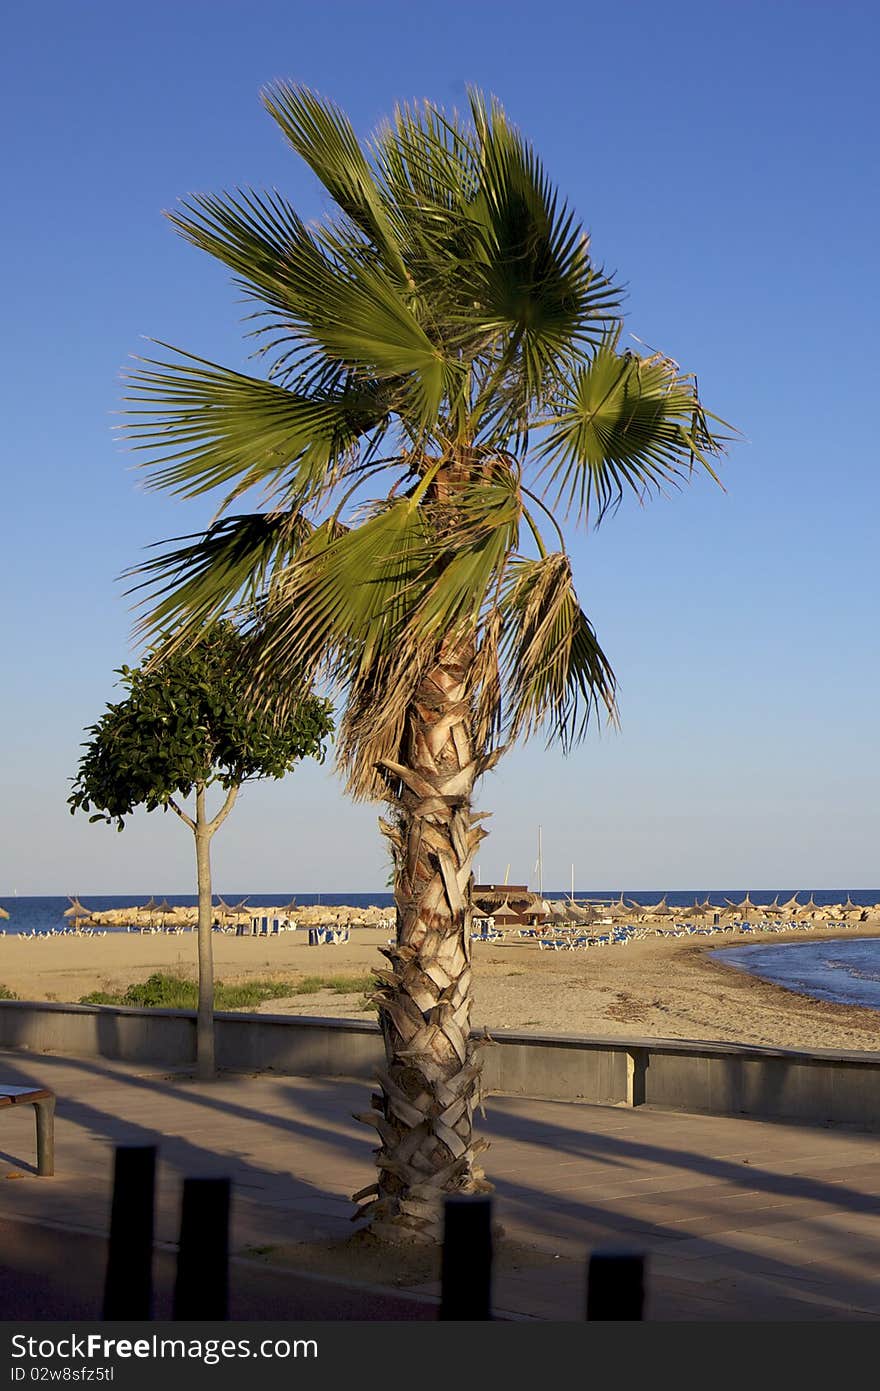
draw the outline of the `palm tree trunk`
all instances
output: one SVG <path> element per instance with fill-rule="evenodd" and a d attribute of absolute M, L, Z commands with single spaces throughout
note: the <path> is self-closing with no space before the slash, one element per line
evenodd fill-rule
<path fill-rule="evenodd" d="M 207 820 L 205 805 L 205 786 L 199 785 L 196 791 L 196 819 L 194 832 L 196 844 L 198 898 L 198 996 L 197 1031 L 197 1075 L 200 1080 L 212 1080 L 215 1075 L 213 951 L 212 934 L 212 892 L 210 858 L 210 842 L 214 827 Z"/>
<path fill-rule="evenodd" d="M 470 896 L 472 858 L 484 834 L 470 808 L 474 781 L 489 762 L 473 755 L 468 681 L 473 659 L 472 641 L 442 645 L 435 665 L 424 677 L 408 714 L 403 764 L 384 763 L 401 788 L 395 825 L 381 823 L 394 848 L 397 930 L 395 946 L 383 949 L 392 969 L 378 972 L 382 986 L 377 998 L 386 1051 L 386 1066 L 379 1079 L 382 1090 L 372 1097 L 373 1111 L 359 1117 L 377 1128 L 380 1143 L 377 1152 L 378 1182 L 355 1196 L 355 1200 L 370 1199 L 361 1210 L 375 1235 L 394 1240 L 441 1240 L 443 1195 L 472 1192 L 490 1189 L 476 1160 L 488 1142 L 472 1138 L 473 1109 L 480 1099 L 480 1066 L 471 1037 Z"/>

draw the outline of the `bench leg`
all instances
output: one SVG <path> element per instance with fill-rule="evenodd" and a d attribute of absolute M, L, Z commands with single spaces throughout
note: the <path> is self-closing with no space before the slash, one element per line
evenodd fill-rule
<path fill-rule="evenodd" d="M 55 1097 L 35 1102 L 37 1155 L 37 1171 L 39 1176 L 50 1176 L 54 1174 L 54 1125 Z"/>

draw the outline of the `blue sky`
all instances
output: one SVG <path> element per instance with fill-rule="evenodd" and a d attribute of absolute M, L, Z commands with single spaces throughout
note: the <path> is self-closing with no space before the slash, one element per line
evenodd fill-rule
<path fill-rule="evenodd" d="M 340 102 L 364 135 L 400 100 L 423 97 L 453 107 L 471 82 L 499 95 L 593 235 L 594 255 L 627 286 L 627 329 L 697 373 L 706 404 L 743 431 L 723 466 L 724 492 L 706 480 L 642 509 L 633 503 L 572 544 L 578 589 L 620 680 L 621 731 L 595 734 L 567 760 L 538 743 L 511 753 L 481 785 L 478 804 L 495 812 L 479 859 L 483 879 L 534 879 L 537 827 L 543 826 L 544 885 L 567 886 L 573 862 L 578 888 L 873 887 L 877 886 L 877 473 L 873 418 L 878 221 L 876 60 L 880 12 L 874 3 L 519 3 L 444 4 L 155 3 L 144 7 L 84 2 L 21 5 L 5 17 L 1 93 L 5 147 L 3 398 L 4 548 L 0 893 L 189 891 L 192 845 L 176 817 L 138 815 L 121 835 L 66 812 L 83 732 L 113 696 L 113 669 L 134 658 L 131 607 L 117 576 L 153 542 L 200 528 L 210 508 L 148 493 L 112 433 L 122 370 L 152 336 L 237 367 L 246 364 L 237 297 L 222 269 L 179 239 L 160 214 L 189 192 L 278 185 L 307 217 L 323 209 L 313 178 L 287 149 L 258 100 L 260 85 L 279 76 L 306 83 Z M 217 888 L 245 892 L 382 888 L 387 871 L 374 808 L 347 804 L 330 767 L 310 766 L 280 784 L 251 786 L 214 844 Z"/>

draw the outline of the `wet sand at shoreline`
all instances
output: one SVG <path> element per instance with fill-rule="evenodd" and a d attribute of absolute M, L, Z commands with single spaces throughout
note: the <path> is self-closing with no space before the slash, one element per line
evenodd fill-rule
<path fill-rule="evenodd" d="M 782 1047 L 880 1051 L 880 1011 L 828 1003 L 769 984 L 719 962 L 705 937 L 648 937 L 625 946 L 606 946 L 578 952 L 542 952 L 535 943 L 512 937 L 503 942 L 473 943 L 474 1027 L 558 1034 L 708 1040 Z M 7 935 L 0 943 L 0 982 L 22 999 L 75 1002 L 94 990 L 117 992 L 157 971 L 196 977 L 196 934 L 180 935 L 112 934 L 102 937 L 19 938 Z M 346 945 L 309 947 L 305 930 L 262 939 L 215 934 L 215 975 L 228 983 L 254 977 L 360 976 L 385 963 L 378 950 L 388 942 L 388 929 L 354 928 Z M 324 989 L 316 993 L 266 1001 L 260 1012 L 372 1019 L 359 990 L 346 996 Z M 712 939 L 712 947 L 880 936 L 880 919 L 844 930 L 819 928 L 808 932 L 723 936 Z"/>

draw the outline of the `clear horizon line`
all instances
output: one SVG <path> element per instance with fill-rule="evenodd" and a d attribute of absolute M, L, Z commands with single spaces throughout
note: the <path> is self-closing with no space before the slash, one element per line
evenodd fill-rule
<path fill-rule="evenodd" d="M 617 897 L 621 894 L 634 894 L 729 893 L 746 893 L 750 895 L 782 892 L 788 886 L 744 889 L 739 887 L 709 888 L 691 886 L 661 889 L 654 886 L 630 888 L 575 888 L 575 896 Z M 128 895 L 136 898 L 156 895 L 197 898 L 197 891 L 191 886 L 185 889 L 141 890 L 130 888 L 113 890 L 101 889 L 83 890 L 72 896 L 66 891 L 33 892 L 0 894 L 0 899 L 22 898 L 117 897 Z M 388 885 L 383 887 L 299 890 L 277 889 L 253 890 L 243 896 L 238 890 L 212 889 L 213 896 L 264 897 L 277 894 L 289 898 L 328 894 L 337 895 L 348 893 L 363 896 L 373 894 L 392 895 L 393 891 Z M 880 885 L 869 884 L 861 885 L 851 883 L 847 886 L 838 884 L 804 886 L 790 891 L 797 894 L 840 892 L 880 892 Z M 554 896 L 571 897 L 570 887 L 542 890 L 543 897 Z M 504 888 L 503 881 L 481 880 L 481 884 Z"/>

